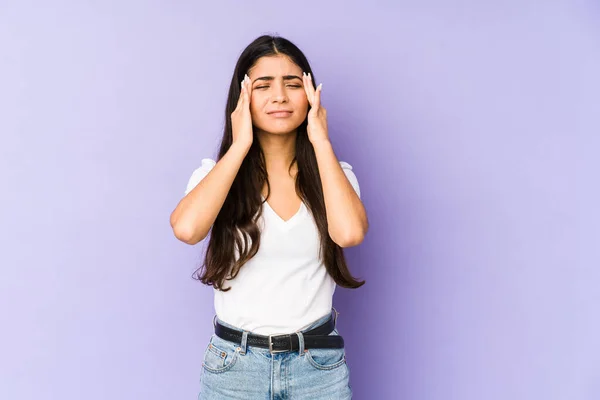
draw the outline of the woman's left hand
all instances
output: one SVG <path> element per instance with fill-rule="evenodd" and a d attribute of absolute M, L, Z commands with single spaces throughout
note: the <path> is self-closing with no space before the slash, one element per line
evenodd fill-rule
<path fill-rule="evenodd" d="M 321 141 L 329 141 L 326 114 L 326 109 L 321 106 L 320 98 L 322 87 L 322 83 L 315 89 L 313 84 L 311 75 L 304 73 L 303 76 L 303 81 L 306 94 L 311 108 L 308 114 L 308 121 L 307 132 L 310 141 L 313 145 Z"/>

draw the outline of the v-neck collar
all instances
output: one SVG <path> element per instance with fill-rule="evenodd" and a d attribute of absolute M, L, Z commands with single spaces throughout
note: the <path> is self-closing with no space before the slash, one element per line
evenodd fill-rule
<path fill-rule="evenodd" d="M 266 208 L 272 215 L 280 226 L 286 229 L 291 228 L 296 222 L 299 218 L 302 213 L 305 206 L 304 202 L 301 201 L 300 207 L 294 215 L 287 220 L 285 220 L 278 215 L 261 193 L 261 198 Z"/>

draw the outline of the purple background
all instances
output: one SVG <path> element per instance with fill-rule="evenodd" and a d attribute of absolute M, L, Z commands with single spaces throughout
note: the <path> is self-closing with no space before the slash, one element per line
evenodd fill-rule
<path fill-rule="evenodd" d="M 189 278 L 201 258 L 203 245 L 191 247 L 175 240 L 168 220 L 201 158 L 215 155 L 222 127 L 226 93 L 233 66 L 242 48 L 261 33 L 276 32 L 298 43 L 312 63 L 329 114 L 331 135 L 338 158 L 353 164 L 370 218 L 370 232 L 362 245 L 346 251 L 352 270 L 368 284 L 355 292 L 338 288 L 333 302 L 341 313 L 338 325 L 346 338 L 355 399 L 466 400 L 600 400 L 600 186 L 600 8 L 591 1 L 420 1 L 354 5 L 344 1 L 265 2 L 119 1 L 37 1 L 0 1 L 0 178 L 2 183 L 0 244 L 0 399 L 196 399 L 202 355 L 212 329 L 212 289 Z"/>

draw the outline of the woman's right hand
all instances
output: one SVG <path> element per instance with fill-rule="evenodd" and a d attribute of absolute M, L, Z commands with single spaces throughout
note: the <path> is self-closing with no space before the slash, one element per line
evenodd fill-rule
<path fill-rule="evenodd" d="M 246 74 L 241 84 L 241 91 L 236 108 L 231 115 L 233 143 L 237 143 L 250 148 L 253 141 L 253 130 L 250 109 L 250 104 L 252 89 L 251 79 Z"/>

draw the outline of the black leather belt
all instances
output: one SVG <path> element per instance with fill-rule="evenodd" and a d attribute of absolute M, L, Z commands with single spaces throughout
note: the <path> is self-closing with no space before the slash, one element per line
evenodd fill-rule
<path fill-rule="evenodd" d="M 344 348 L 344 342 L 343 337 L 339 335 L 329 335 L 335 328 L 335 320 L 331 317 L 321 325 L 302 333 L 304 340 L 304 349 L 317 348 Z M 299 350 L 299 339 L 296 333 L 285 334 L 263 335 L 248 333 L 247 340 L 247 346 L 254 346 L 264 348 L 268 348 L 272 354 L 276 353 Z M 215 334 L 221 338 L 237 344 L 241 344 L 243 332 L 236 329 L 229 328 L 221 324 L 215 318 Z"/>

